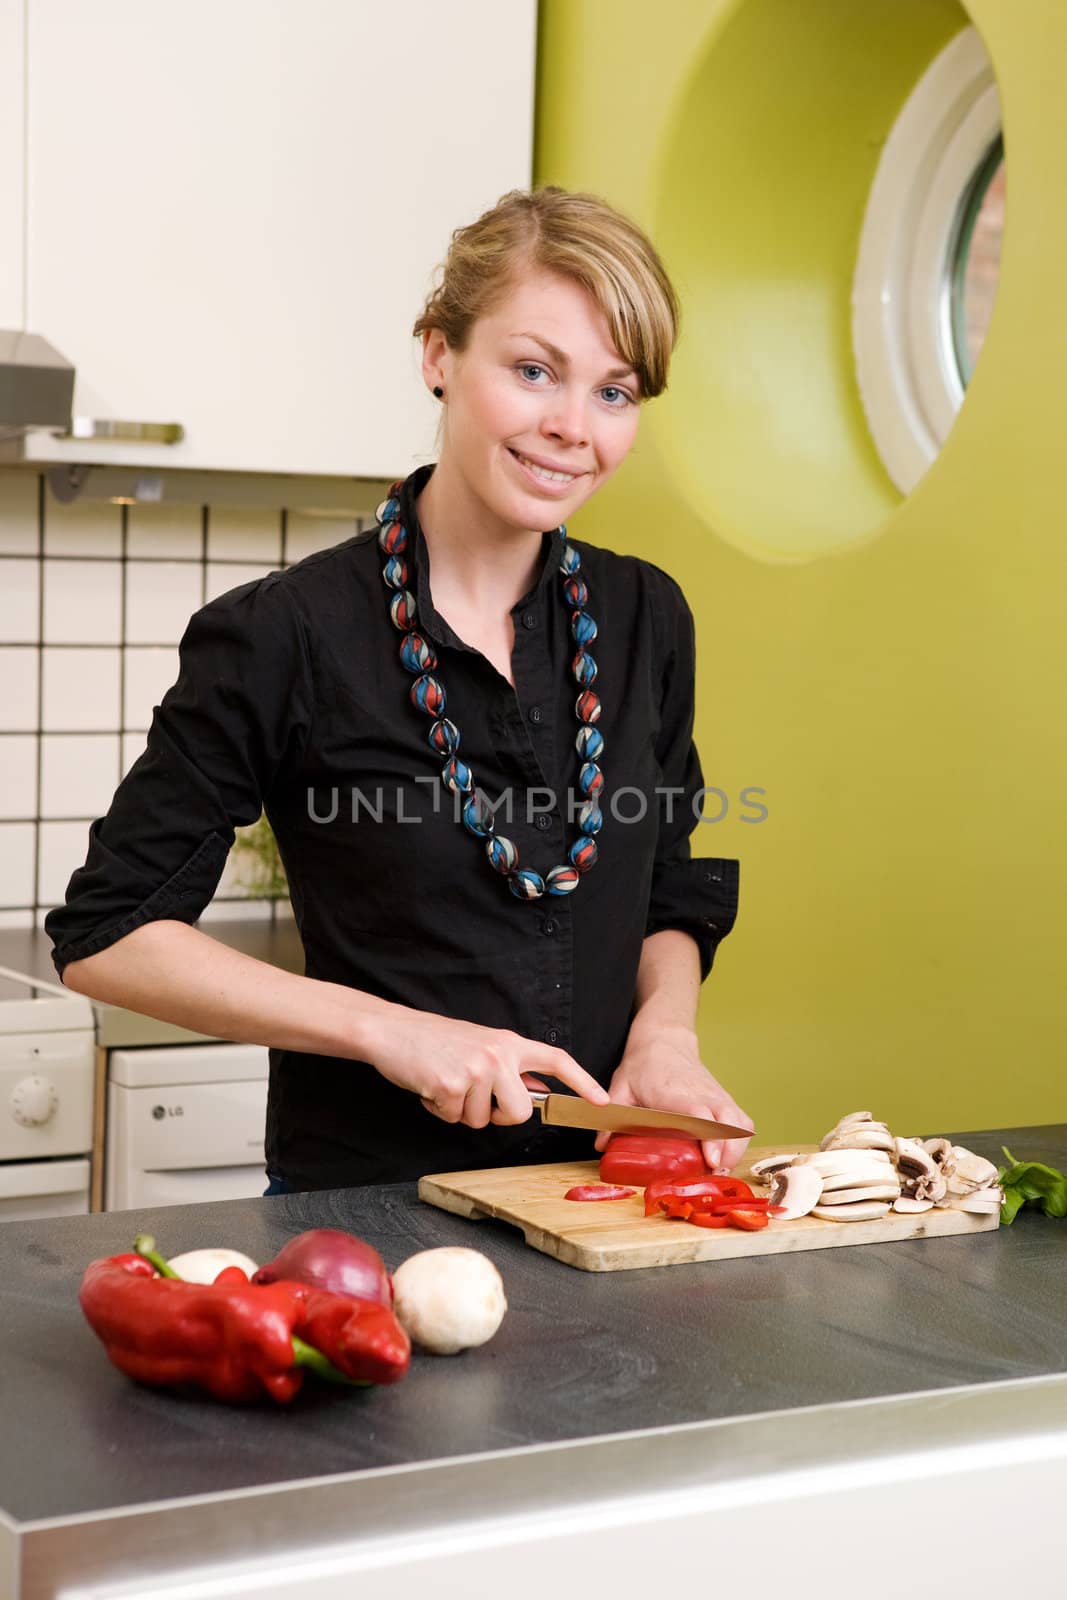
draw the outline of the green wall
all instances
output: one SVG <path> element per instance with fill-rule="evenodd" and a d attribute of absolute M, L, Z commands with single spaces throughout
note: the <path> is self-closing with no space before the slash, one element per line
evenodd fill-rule
<path fill-rule="evenodd" d="M 536 179 L 600 192 L 649 228 L 683 298 L 683 331 L 667 395 L 649 404 L 632 458 L 573 525 L 578 536 L 657 560 L 684 584 L 698 627 L 698 739 L 707 779 L 729 797 L 727 815 L 695 832 L 695 853 L 741 858 L 741 912 L 702 995 L 703 1059 L 754 1116 L 761 1141 L 813 1140 L 843 1112 L 866 1106 L 903 1134 L 1063 1120 L 1067 745 L 1063 735 L 1067 605 L 1060 377 L 1067 355 L 1062 263 L 1067 257 L 1066 9 L 1054 0 L 880 0 L 566 0 L 542 0 Z M 962 412 L 939 459 L 906 500 L 890 484 L 869 441 L 851 368 L 848 297 L 866 195 L 887 131 L 925 65 L 968 20 L 980 30 L 996 70 L 1004 116 L 1008 179 L 1005 248 L 994 320 Z M 764 789 L 765 821 L 741 800 L 745 787 Z"/>

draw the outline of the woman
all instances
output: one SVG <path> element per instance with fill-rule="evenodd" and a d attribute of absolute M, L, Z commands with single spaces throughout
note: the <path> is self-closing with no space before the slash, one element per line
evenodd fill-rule
<path fill-rule="evenodd" d="M 677 321 L 675 297 L 655 250 L 635 226 L 595 197 L 549 188 L 512 194 L 453 238 L 441 281 L 417 322 L 425 381 L 442 406 L 439 459 L 396 486 L 373 531 L 222 596 L 194 615 L 181 644 L 181 675 L 156 712 L 147 747 L 90 833 L 89 857 L 47 923 L 62 980 L 78 991 L 217 1036 L 272 1047 L 266 1146 L 271 1192 L 412 1179 L 422 1172 L 589 1157 L 589 1134 L 540 1127 L 527 1092 L 548 1078 L 589 1099 L 659 1106 L 751 1124 L 699 1060 L 694 1021 L 699 984 L 736 913 L 738 863 L 689 860 L 702 780 L 693 740 L 693 625 L 680 588 L 654 565 L 569 540 L 562 526 L 618 468 L 635 440 L 641 405 L 664 389 Z M 215 890 L 236 826 L 254 821 L 264 807 L 278 838 L 306 956 L 306 977 L 277 972 L 191 927 Z M 707 1145 L 712 1164 L 732 1165 L 744 1144 Z"/>

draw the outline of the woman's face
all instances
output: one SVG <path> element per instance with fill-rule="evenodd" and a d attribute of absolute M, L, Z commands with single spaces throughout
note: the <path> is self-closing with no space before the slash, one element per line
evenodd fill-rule
<path fill-rule="evenodd" d="M 428 385 L 440 384 L 445 392 L 446 417 L 439 466 L 462 477 L 468 489 L 507 526 L 543 530 L 565 521 L 615 472 L 634 442 L 640 413 L 640 381 L 612 345 L 606 319 L 590 295 L 572 280 L 542 270 L 520 279 L 496 310 L 475 322 L 466 351 L 453 352 L 436 329 L 425 337 L 423 368 Z"/>

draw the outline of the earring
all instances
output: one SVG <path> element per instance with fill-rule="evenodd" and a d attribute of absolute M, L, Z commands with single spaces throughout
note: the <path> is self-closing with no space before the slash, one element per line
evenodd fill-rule
<path fill-rule="evenodd" d="M 435 398 L 439 399 L 443 398 L 444 392 L 442 387 L 438 386 L 434 386 L 432 392 Z"/>

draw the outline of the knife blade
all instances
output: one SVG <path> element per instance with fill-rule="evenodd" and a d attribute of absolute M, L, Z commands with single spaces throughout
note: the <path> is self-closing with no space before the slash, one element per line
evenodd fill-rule
<path fill-rule="evenodd" d="M 530 1097 L 545 1124 L 597 1130 L 619 1131 L 638 1128 L 672 1129 L 690 1134 L 701 1139 L 726 1138 L 751 1139 L 752 1131 L 716 1121 L 682 1113 L 612 1103 L 596 1105 L 578 1096 L 530 1090 Z"/>

